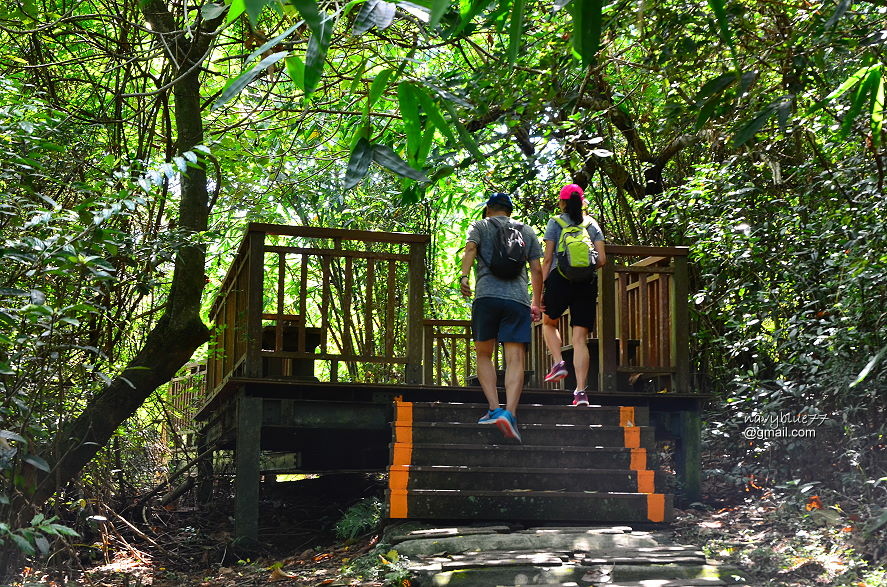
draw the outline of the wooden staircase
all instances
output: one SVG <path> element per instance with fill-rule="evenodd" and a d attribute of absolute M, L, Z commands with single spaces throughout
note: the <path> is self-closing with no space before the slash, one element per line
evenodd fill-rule
<path fill-rule="evenodd" d="M 574 407 L 570 406 L 522 405 L 517 416 L 523 443 L 504 439 L 496 426 L 475 423 L 487 406 L 483 404 L 396 401 L 387 498 L 389 519 L 479 520 L 660 523 L 673 521 L 672 495 L 663 493 L 663 474 L 651 469 L 654 435 L 647 408 L 611 406 Z"/>

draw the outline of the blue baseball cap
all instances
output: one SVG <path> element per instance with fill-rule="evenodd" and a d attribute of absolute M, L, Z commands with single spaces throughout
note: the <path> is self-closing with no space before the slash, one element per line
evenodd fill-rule
<path fill-rule="evenodd" d="M 513 204 L 509 195 L 501 192 L 497 192 L 491 194 L 485 204 L 485 206 L 489 206 L 493 205 L 505 208 L 510 212 L 513 210 Z"/>

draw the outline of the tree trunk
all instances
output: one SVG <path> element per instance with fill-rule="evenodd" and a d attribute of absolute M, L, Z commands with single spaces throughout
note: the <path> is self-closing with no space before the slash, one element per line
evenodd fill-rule
<path fill-rule="evenodd" d="M 88 404 L 82 413 L 58 433 L 50 459 L 51 472 L 41 478 L 31 499 L 31 506 L 39 506 L 75 477 L 109 440 L 117 428 L 138 409 L 157 387 L 169 381 L 190 358 L 196 349 L 209 339 L 209 331 L 200 316 L 202 294 L 205 284 L 205 246 L 196 242 L 190 242 L 178 250 L 169 294 L 164 313 L 147 337 L 143 347 L 120 374 L 114 378 L 102 393 Z M 156 34 L 164 36 L 164 43 L 169 49 L 168 59 L 180 68 L 174 75 L 180 76 L 173 87 L 178 153 L 187 152 L 203 142 L 203 124 L 200 103 L 200 64 L 205 58 L 223 16 L 210 21 L 199 22 L 191 30 L 197 32 L 189 40 L 177 27 L 164 2 L 151 0 L 142 4 L 142 12 Z M 182 175 L 178 226 L 189 240 L 207 229 L 209 208 L 204 158 L 197 152 L 198 161 Z"/>

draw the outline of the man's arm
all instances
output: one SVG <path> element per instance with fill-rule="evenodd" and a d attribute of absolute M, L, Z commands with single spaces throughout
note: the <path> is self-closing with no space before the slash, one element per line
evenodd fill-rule
<path fill-rule="evenodd" d="M 460 286 L 461 292 L 464 297 L 468 298 L 472 296 L 472 291 L 469 278 L 475 258 L 477 254 L 477 244 L 473 241 L 467 241 L 462 259 L 461 267 Z"/>
<path fill-rule="evenodd" d="M 543 273 L 542 266 L 538 258 L 529 261 L 530 271 L 530 278 L 532 291 L 531 314 L 533 321 L 541 320 L 542 314 L 541 310 L 543 282 Z"/>

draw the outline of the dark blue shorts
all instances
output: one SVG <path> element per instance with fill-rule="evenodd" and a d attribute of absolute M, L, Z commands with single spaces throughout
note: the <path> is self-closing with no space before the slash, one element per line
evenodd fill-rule
<path fill-rule="evenodd" d="M 531 335 L 531 319 L 530 308 L 516 301 L 497 298 L 484 297 L 474 300 L 472 307 L 472 320 L 473 336 L 475 341 L 484 341 L 496 338 L 500 343 L 508 342 L 529 343 Z"/>

